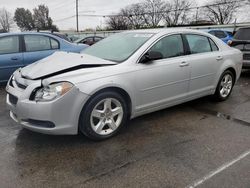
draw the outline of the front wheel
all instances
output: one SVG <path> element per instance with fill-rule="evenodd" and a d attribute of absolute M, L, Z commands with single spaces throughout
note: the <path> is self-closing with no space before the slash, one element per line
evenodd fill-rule
<path fill-rule="evenodd" d="M 235 78 L 232 72 L 228 70 L 224 72 L 220 78 L 219 82 L 217 86 L 216 91 L 214 95 L 215 99 L 219 101 L 223 101 L 227 99 L 230 95 L 232 91 L 234 85 L 235 79 Z"/>
<path fill-rule="evenodd" d="M 92 98 L 90 100 L 82 111 L 80 117 L 79 123 L 79 127 L 82 133 L 92 140 L 101 140 L 109 138 L 117 134 L 120 129 L 124 126 L 128 117 L 128 110 L 126 102 L 120 94 L 111 91 L 108 91 L 98 94 Z"/>

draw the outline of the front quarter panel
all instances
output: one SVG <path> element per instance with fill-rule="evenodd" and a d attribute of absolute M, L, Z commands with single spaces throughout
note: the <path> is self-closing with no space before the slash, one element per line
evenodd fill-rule
<path fill-rule="evenodd" d="M 75 86 L 82 92 L 88 95 L 93 95 L 99 91 L 103 90 L 101 89 L 112 88 L 118 88 L 124 90 L 129 96 L 131 100 L 132 108 L 131 115 L 133 116 L 136 102 L 135 89 L 136 91 L 135 84 L 133 84 L 135 78 L 132 73 L 127 73 L 129 74 L 124 74 L 112 76 L 94 80 L 89 81 L 81 83 L 79 83 Z"/>

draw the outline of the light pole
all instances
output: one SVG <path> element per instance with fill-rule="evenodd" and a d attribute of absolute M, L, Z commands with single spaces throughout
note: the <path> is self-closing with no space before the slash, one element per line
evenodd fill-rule
<path fill-rule="evenodd" d="M 78 16 L 79 18 L 78 13 L 78 0 L 76 0 L 76 22 L 77 32 L 79 32 L 79 25 Z"/>

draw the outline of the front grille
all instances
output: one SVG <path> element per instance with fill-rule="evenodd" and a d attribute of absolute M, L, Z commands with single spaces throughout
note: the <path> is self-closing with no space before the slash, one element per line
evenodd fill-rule
<path fill-rule="evenodd" d="M 250 60 L 250 54 L 243 54 L 243 60 Z"/>
<path fill-rule="evenodd" d="M 9 100 L 11 104 L 16 105 L 18 100 L 18 98 L 11 94 L 9 94 Z"/>

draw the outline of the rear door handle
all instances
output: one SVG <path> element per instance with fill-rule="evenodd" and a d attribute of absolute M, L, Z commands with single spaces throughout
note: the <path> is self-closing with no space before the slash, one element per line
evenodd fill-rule
<path fill-rule="evenodd" d="M 18 57 L 11 57 L 11 60 L 17 61 L 18 59 Z"/>
<path fill-rule="evenodd" d="M 215 59 L 219 61 L 223 59 L 223 57 L 221 56 L 219 56 Z"/>
<path fill-rule="evenodd" d="M 178 66 L 182 67 L 189 66 L 189 63 L 187 62 L 183 62 Z"/>

